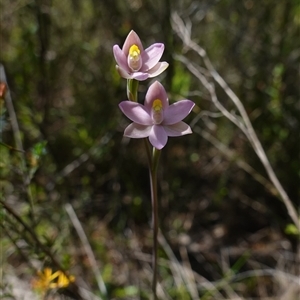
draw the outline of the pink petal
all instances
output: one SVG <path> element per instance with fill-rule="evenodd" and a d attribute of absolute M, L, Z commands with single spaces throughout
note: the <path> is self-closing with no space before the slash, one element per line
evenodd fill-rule
<path fill-rule="evenodd" d="M 149 78 L 152 78 L 157 76 L 161 74 L 169 65 L 167 62 L 158 62 L 153 68 L 148 71 L 149 74 Z"/>
<path fill-rule="evenodd" d="M 119 104 L 120 108 L 125 115 L 134 122 L 139 124 L 142 125 L 152 125 L 153 123 L 152 119 L 149 113 L 144 106 L 138 103 L 130 101 L 124 101 Z"/>
<path fill-rule="evenodd" d="M 139 81 L 143 81 L 149 78 L 149 74 L 148 73 L 138 72 L 130 73 L 121 68 L 122 67 L 116 66 L 116 68 L 119 74 L 122 78 L 129 79 L 135 79 Z"/>
<path fill-rule="evenodd" d="M 164 51 L 164 44 L 160 43 L 156 43 L 145 49 L 146 50 L 141 53 L 143 63 L 142 70 L 143 71 L 147 71 L 155 66 L 159 61 Z"/>
<path fill-rule="evenodd" d="M 167 135 L 172 137 L 185 135 L 187 134 L 191 134 L 192 132 L 192 131 L 189 125 L 188 125 L 184 122 L 181 121 L 177 123 L 176 124 L 164 126 L 165 132 L 166 130 Z"/>
<path fill-rule="evenodd" d="M 135 46 L 136 44 L 142 53 L 144 49 L 143 47 L 140 39 L 138 35 L 132 30 L 131 30 L 126 39 L 123 45 L 123 47 L 122 49 L 126 57 L 128 56 L 130 47 L 135 44 Z"/>
<path fill-rule="evenodd" d="M 139 81 L 143 81 L 149 78 L 149 74 L 148 73 L 138 72 L 133 72 L 131 76 L 132 79 L 135 79 Z"/>
<path fill-rule="evenodd" d="M 113 53 L 116 61 L 119 66 L 120 67 L 127 72 L 129 72 L 130 69 L 129 69 L 127 61 L 127 58 L 124 53 L 120 48 L 118 45 L 114 45 L 113 48 Z"/>
<path fill-rule="evenodd" d="M 188 100 L 181 100 L 171 105 L 164 110 L 164 116 L 163 125 L 171 125 L 177 123 L 182 120 L 190 113 L 194 106 L 195 105 L 192 101 Z"/>
<path fill-rule="evenodd" d="M 116 68 L 119 74 L 122 78 L 128 79 L 132 79 L 132 75 L 131 75 L 126 71 L 117 65 Z"/>
<path fill-rule="evenodd" d="M 160 150 L 161 149 L 166 145 L 168 138 L 168 136 L 163 126 L 157 125 L 153 125 L 152 129 L 149 136 L 149 140 L 152 145 L 156 148 Z"/>
<path fill-rule="evenodd" d="M 157 99 L 160 99 L 162 102 L 163 109 L 165 109 L 169 106 L 168 101 L 167 94 L 163 86 L 157 81 L 155 81 L 149 88 L 146 94 L 145 99 L 145 107 L 150 111 L 152 108 L 153 101 Z"/>
<path fill-rule="evenodd" d="M 126 136 L 132 138 L 143 138 L 148 137 L 151 131 L 152 127 L 153 126 L 148 126 L 142 125 L 135 123 L 131 123 L 131 124 L 127 126 L 124 132 L 124 136 Z"/>

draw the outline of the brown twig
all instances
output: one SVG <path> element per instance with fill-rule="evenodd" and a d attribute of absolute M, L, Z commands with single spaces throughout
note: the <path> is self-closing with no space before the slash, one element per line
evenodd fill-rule
<path fill-rule="evenodd" d="M 15 148 L 11 146 L 0 141 L 0 145 L 5 147 L 9 149 L 11 151 L 13 151 L 25 153 L 25 151 L 24 150 Z"/>

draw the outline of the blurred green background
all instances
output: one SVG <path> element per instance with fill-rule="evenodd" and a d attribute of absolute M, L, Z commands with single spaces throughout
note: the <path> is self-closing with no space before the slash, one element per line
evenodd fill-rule
<path fill-rule="evenodd" d="M 184 55 L 194 63 L 202 66 L 202 61 L 190 51 L 185 51 L 182 42 L 173 31 L 170 20 L 172 12 L 177 12 L 183 20 L 192 24 L 192 38 L 204 48 L 217 70 L 242 101 L 274 169 L 279 179 L 297 208 L 299 204 L 300 190 L 300 145 L 299 141 L 300 123 L 299 76 L 300 41 L 299 37 L 300 9 L 298 0 L 245 0 L 201 1 L 139 0 L 127 1 L 75 0 L 2 0 L 0 4 L 1 16 L 0 41 L 1 45 L 0 61 L 5 69 L 25 151 L 26 168 L 30 176 L 30 197 L 22 179 L 20 154 L 1 145 L 1 197 L 15 208 L 26 220 L 30 220 L 29 198 L 32 200 L 39 231 L 56 240 L 59 255 L 63 256 L 67 246 L 76 242 L 76 235 L 64 211 L 64 204 L 71 203 L 86 231 L 97 257 L 108 275 L 128 257 L 128 244 L 134 234 L 145 252 L 151 253 L 150 233 L 151 208 L 147 161 L 141 141 L 123 138 L 123 131 L 129 121 L 119 112 L 118 103 L 126 98 L 126 81 L 116 73 L 112 49 L 114 44 L 122 45 L 130 29 L 136 30 L 146 48 L 154 42 L 165 43 L 165 51 L 162 59 L 171 65 L 159 78 L 168 92 L 171 102 L 186 98 L 193 100 L 197 106 L 185 122 L 191 123 L 198 114 L 205 111 L 216 112 L 207 92 L 181 62 L 177 61 L 175 55 Z M 220 277 L 218 256 L 224 247 L 241 248 L 244 242 L 249 249 L 267 249 L 270 254 L 255 259 L 275 269 L 275 259 L 270 258 L 272 249 L 296 251 L 298 236 L 289 231 L 291 221 L 282 202 L 260 183 L 236 164 L 237 157 L 248 163 L 257 173 L 267 178 L 265 170 L 243 134 L 224 117 L 210 118 L 204 115 L 196 124 L 236 153 L 230 160 L 216 147 L 197 133 L 179 138 L 170 138 L 162 154 L 159 170 L 160 225 L 175 254 L 179 256 L 180 244 L 188 245 L 192 268 L 210 281 Z M 4 102 L 1 102 L 1 141 L 15 147 L 14 134 Z M 113 295 L 116 286 L 127 286 L 132 283 L 130 278 L 115 282 L 113 276 L 107 277 Z M 235 109 L 224 92 L 217 88 L 219 99 L 228 110 Z M 152 81 L 148 80 L 140 83 L 139 94 L 141 101 Z M 110 257 L 115 246 L 123 256 L 118 263 Z M 66 265 L 70 267 L 81 255 L 69 254 Z M 248 287 L 243 295 L 259 295 L 255 288 Z M 19 264 L 13 256 L 7 260 L 17 268 Z M 260 232 L 264 238 L 250 239 Z M 204 257 L 204 263 L 198 256 L 200 252 Z M 206 264 L 215 266 L 213 272 Z"/>

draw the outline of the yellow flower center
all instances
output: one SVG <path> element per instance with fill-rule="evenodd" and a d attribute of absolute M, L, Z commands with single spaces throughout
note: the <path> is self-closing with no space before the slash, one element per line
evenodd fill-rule
<path fill-rule="evenodd" d="M 130 68 L 134 71 L 138 71 L 141 67 L 142 66 L 142 62 L 141 58 L 140 53 L 141 52 L 138 46 L 134 44 L 130 47 L 129 51 L 128 60 L 128 64 Z"/>
<path fill-rule="evenodd" d="M 135 44 L 131 46 L 129 50 L 129 53 L 130 57 L 134 59 L 138 59 L 138 58 L 140 54 L 140 50 L 137 45 L 136 46 Z"/>
<path fill-rule="evenodd" d="M 161 100 L 157 99 L 155 100 L 154 101 L 152 106 L 153 108 L 153 110 L 157 112 L 161 110 L 162 108 L 162 104 Z"/>
<path fill-rule="evenodd" d="M 155 101 L 154 99 L 152 106 L 153 112 L 152 117 L 155 124 L 160 124 L 163 120 L 163 108 L 162 103 L 160 99 L 156 99 Z"/>

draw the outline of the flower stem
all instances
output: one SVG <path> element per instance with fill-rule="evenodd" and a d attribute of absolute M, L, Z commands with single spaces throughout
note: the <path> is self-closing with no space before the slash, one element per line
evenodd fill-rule
<path fill-rule="evenodd" d="M 157 186 L 157 173 L 158 163 L 161 151 L 153 147 L 153 151 L 152 155 L 149 141 L 145 137 L 144 142 L 147 155 L 150 177 L 151 196 L 152 204 L 152 215 L 153 237 L 153 258 L 152 256 L 153 275 L 152 284 L 153 300 L 158 300 L 156 291 L 157 287 L 157 271 L 158 265 L 157 267 L 158 255 L 158 238 L 157 240 L 158 232 L 158 209 Z M 138 89 L 139 81 L 132 79 L 127 79 L 127 95 L 129 100 L 134 102 L 138 102 L 137 92 L 138 94 Z"/>
<path fill-rule="evenodd" d="M 157 291 L 156 293 L 157 285 L 157 271 L 158 265 L 157 267 L 158 255 L 158 241 L 157 237 L 158 233 L 158 208 L 157 185 L 157 173 L 158 163 L 160 155 L 160 150 L 153 148 L 153 152 L 152 163 L 150 169 L 150 183 L 151 189 L 152 211 L 152 215 L 153 237 L 153 255 L 152 259 L 153 273 L 152 288 L 153 296 L 154 300 L 157 300 Z"/>
<path fill-rule="evenodd" d="M 129 100 L 134 102 L 138 102 L 138 98 L 137 96 L 139 81 L 138 81 L 134 79 L 128 79 L 127 82 L 127 96 Z"/>

